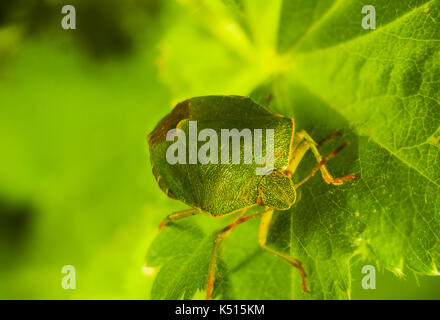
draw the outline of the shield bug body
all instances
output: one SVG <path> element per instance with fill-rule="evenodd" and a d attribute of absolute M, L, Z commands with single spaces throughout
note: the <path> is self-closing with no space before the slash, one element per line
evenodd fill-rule
<path fill-rule="evenodd" d="M 354 174 L 339 178 L 333 178 L 324 164 L 339 152 L 346 144 L 342 145 L 323 159 L 319 152 L 317 146 L 339 134 L 335 132 L 317 143 L 304 131 L 295 133 L 294 120 L 271 112 L 248 98 L 236 96 L 209 96 L 189 99 L 178 104 L 168 115 L 163 118 L 149 135 L 148 140 L 153 173 L 160 187 L 169 197 L 182 201 L 192 208 L 183 211 L 172 213 L 161 222 L 160 228 L 170 222 L 200 213 L 204 213 L 215 217 L 236 214 L 234 221 L 218 232 L 214 244 L 208 271 L 206 299 L 210 298 L 213 291 L 217 250 L 220 243 L 236 226 L 253 218 L 262 216 L 258 238 L 262 249 L 277 256 L 299 269 L 302 279 L 303 292 L 308 292 L 305 279 L 306 275 L 300 261 L 284 253 L 276 251 L 265 245 L 272 216 L 274 210 L 288 210 L 296 201 L 296 190 L 319 170 L 327 184 L 341 185 L 345 180 L 355 179 Z M 292 176 L 307 150 L 312 150 L 318 165 L 302 180 L 295 184 L 292 180 Z M 246 215 L 253 206 L 264 206 L 263 210 L 255 214 Z"/>

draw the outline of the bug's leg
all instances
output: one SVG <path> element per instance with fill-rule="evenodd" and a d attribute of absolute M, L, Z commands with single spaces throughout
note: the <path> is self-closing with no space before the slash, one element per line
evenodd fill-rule
<path fill-rule="evenodd" d="M 239 212 L 233 221 L 228 225 L 218 232 L 214 241 L 214 245 L 211 254 L 210 261 L 208 269 L 207 281 L 206 298 L 208 300 L 210 299 L 214 288 L 215 276 L 215 270 L 216 266 L 217 254 L 219 246 L 226 237 L 231 233 L 232 229 L 238 225 L 258 216 L 262 215 L 265 211 L 261 212 L 245 217 L 243 216 L 250 210 L 247 208 Z"/>
<path fill-rule="evenodd" d="M 300 131 L 294 135 L 294 139 L 293 144 L 291 148 L 292 148 L 293 152 L 295 152 L 298 147 L 299 146 L 302 141 L 303 143 L 304 137 L 304 131 Z"/>
<path fill-rule="evenodd" d="M 172 221 L 176 221 L 199 213 L 201 212 L 197 209 L 191 208 L 193 209 L 188 209 L 172 213 L 166 217 L 166 218 L 161 221 L 158 227 L 160 231 L 164 226 L 165 226 L 171 222 Z"/>
<path fill-rule="evenodd" d="M 344 177 L 340 178 L 334 178 L 329 172 L 325 164 L 327 160 L 331 158 L 339 152 L 343 147 L 339 148 L 333 152 L 325 162 L 321 163 L 323 159 L 317 148 L 318 146 L 327 141 L 340 134 L 337 130 L 322 140 L 318 143 L 315 142 L 308 133 L 304 131 L 301 131 L 296 134 L 305 140 L 301 144 L 297 146 L 293 153 L 287 170 L 291 173 L 294 173 L 305 154 L 309 149 L 311 149 L 319 165 L 317 170 L 321 171 L 322 176 L 326 183 L 330 184 L 339 185 L 343 183 L 343 181 L 348 180 L 354 179 L 355 175 L 348 175 Z M 342 145 L 345 146 L 346 144 Z"/>
<path fill-rule="evenodd" d="M 331 140 L 332 139 L 337 136 L 341 136 L 341 132 L 336 130 L 316 143 L 316 147 L 318 147 L 318 148 L 326 142 Z M 312 138 L 308 135 L 310 138 L 310 139 Z"/>
<path fill-rule="evenodd" d="M 306 274 L 304 270 L 300 261 L 294 258 L 289 255 L 275 250 L 267 246 L 266 243 L 269 229 L 271 220 L 273 215 L 273 209 L 265 211 L 262 217 L 260 224 L 258 237 L 258 241 L 260 246 L 263 250 L 272 254 L 282 259 L 294 267 L 298 268 L 302 281 L 302 292 L 311 292 L 307 289 L 306 280 Z"/>
<path fill-rule="evenodd" d="M 331 140 L 332 139 L 337 136 L 339 136 L 342 134 L 338 131 L 335 131 L 330 134 L 318 142 L 319 143 L 314 142 L 312 138 L 308 135 L 306 131 L 303 130 L 295 134 L 294 139 L 292 146 L 292 150 L 295 151 L 300 143 L 305 139 L 309 140 L 310 142 L 311 143 L 316 145 L 316 147 L 320 147 L 322 145 L 326 142 Z"/>
<path fill-rule="evenodd" d="M 327 161 L 337 155 L 342 149 L 348 145 L 348 142 L 345 142 L 335 150 L 321 160 L 309 174 L 302 180 L 298 183 L 294 185 L 296 189 L 308 180 L 319 170 L 324 166 Z M 332 183 L 336 185 L 339 185 L 343 183 L 343 181 L 350 180 L 352 180 L 356 178 L 356 176 L 352 174 L 339 178 L 332 178 L 332 181 L 326 183 Z"/>

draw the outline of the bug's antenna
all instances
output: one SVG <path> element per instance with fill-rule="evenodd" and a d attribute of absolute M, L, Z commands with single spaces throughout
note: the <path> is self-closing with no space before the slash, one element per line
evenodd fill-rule
<path fill-rule="evenodd" d="M 304 183 L 309 179 L 324 165 L 332 158 L 334 157 L 343 149 L 349 144 L 348 140 L 347 142 L 345 142 L 327 156 L 323 158 L 307 176 L 301 181 L 297 184 L 294 185 L 295 189 L 302 185 Z M 347 176 L 339 178 L 334 178 L 332 182 L 330 183 L 337 184 L 342 184 L 342 182 L 348 180 L 352 180 L 356 178 L 356 176 L 352 174 L 347 175 Z M 329 137 L 333 135 L 334 137 L 337 133 L 332 133 Z M 326 139 L 325 137 L 324 140 Z"/>

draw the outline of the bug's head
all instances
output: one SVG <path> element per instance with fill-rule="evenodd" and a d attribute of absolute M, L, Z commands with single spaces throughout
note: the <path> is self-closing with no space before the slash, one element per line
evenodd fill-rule
<path fill-rule="evenodd" d="M 291 177 L 287 173 L 280 171 L 276 170 L 262 177 L 260 182 L 258 186 L 258 205 L 262 205 L 271 207 L 278 210 L 287 210 L 295 203 L 296 199 L 296 192 Z"/>

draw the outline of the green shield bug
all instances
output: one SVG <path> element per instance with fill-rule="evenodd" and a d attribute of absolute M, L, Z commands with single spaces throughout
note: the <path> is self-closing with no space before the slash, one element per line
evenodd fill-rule
<path fill-rule="evenodd" d="M 160 188 L 171 198 L 182 201 L 192 208 L 170 214 L 160 224 L 160 228 L 171 222 L 200 213 L 216 217 L 236 214 L 235 220 L 218 232 L 214 244 L 208 269 L 206 298 L 210 299 L 214 286 L 217 251 L 219 244 L 236 226 L 253 218 L 262 217 L 259 230 L 258 240 L 262 249 L 280 258 L 299 269 L 302 280 L 302 290 L 307 293 L 306 274 L 300 261 L 284 253 L 276 251 L 265 244 L 274 210 L 288 210 L 296 201 L 296 190 L 319 170 L 325 182 L 329 184 L 340 185 L 346 180 L 355 179 L 354 174 L 339 178 L 333 178 L 326 167 L 325 163 L 347 145 L 346 142 L 326 157 L 322 157 L 318 150 L 319 145 L 339 134 L 335 132 L 317 143 L 304 131 L 295 133 L 294 120 L 271 112 L 248 98 L 236 96 L 208 96 L 189 99 L 180 103 L 166 116 L 157 125 L 148 137 L 149 148 L 153 174 Z M 302 180 L 297 183 L 292 182 L 292 176 L 307 150 L 312 150 L 317 163 L 313 170 Z M 247 215 L 249 209 L 255 206 L 264 206 L 261 212 Z"/>

